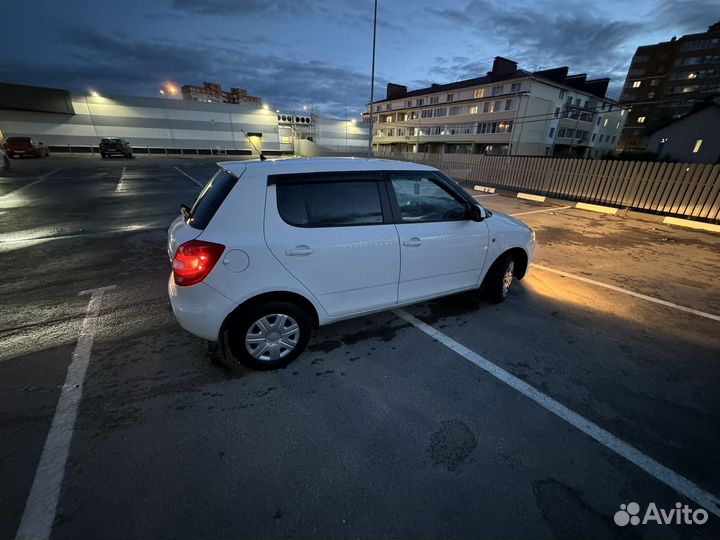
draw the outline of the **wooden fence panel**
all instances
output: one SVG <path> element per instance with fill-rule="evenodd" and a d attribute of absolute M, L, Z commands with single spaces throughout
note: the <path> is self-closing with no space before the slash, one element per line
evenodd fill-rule
<path fill-rule="evenodd" d="M 422 163 L 442 170 L 451 177 L 505 190 L 525 192 L 568 200 L 596 203 L 650 212 L 715 221 L 720 220 L 720 165 L 620 161 L 538 157 L 534 156 L 495 156 L 468 154 L 420 154 L 404 152 L 391 153 L 378 153 L 382 157 Z"/>

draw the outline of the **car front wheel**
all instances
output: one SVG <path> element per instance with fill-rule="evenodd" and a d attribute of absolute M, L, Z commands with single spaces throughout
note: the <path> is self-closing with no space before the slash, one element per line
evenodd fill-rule
<path fill-rule="evenodd" d="M 515 269 L 515 262 L 512 256 L 505 255 L 496 260 L 488 272 L 483 284 L 483 291 L 489 300 L 494 303 L 499 303 L 505 300 L 508 295 L 513 281 Z"/>
<path fill-rule="evenodd" d="M 304 310 L 293 303 L 281 301 L 272 301 L 255 307 L 234 317 L 228 325 L 226 332 L 227 343 L 233 357 L 227 366 L 234 369 L 238 362 L 252 369 L 268 370 L 284 367 L 300 355 L 308 343 L 312 326 L 310 318 Z"/>

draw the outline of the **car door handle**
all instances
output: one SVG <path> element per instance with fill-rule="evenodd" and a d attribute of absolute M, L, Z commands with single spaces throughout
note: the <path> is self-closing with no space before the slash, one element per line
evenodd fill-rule
<path fill-rule="evenodd" d="M 306 245 L 299 245 L 292 249 L 286 250 L 285 254 L 288 256 L 305 256 L 310 255 L 314 253 L 314 249 L 313 249 Z"/>
<path fill-rule="evenodd" d="M 422 241 L 417 237 L 413 237 L 403 242 L 403 245 L 409 247 L 416 247 L 422 245 Z"/>

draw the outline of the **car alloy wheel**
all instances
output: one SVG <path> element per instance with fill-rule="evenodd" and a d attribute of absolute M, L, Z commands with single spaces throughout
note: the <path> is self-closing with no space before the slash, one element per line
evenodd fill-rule
<path fill-rule="evenodd" d="M 506 266 L 502 281 L 502 294 L 503 298 L 507 297 L 513 280 L 514 270 L 514 262 L 511 258 Z"/>
<path fill-rule="evenodd" d="M 283 358 L 290 354 L 297 347 L 300 335 L 300 329 L 298 324 L 291 316 L 277 313 L 263 316 L 250 325 L 245 336 L 245 346 L 248 353 L 254 358 L 260 361 L 275 361 Z"/>

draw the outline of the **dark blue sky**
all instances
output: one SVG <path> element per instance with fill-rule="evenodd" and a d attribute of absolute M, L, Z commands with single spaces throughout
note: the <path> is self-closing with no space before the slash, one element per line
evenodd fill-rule
<path fill-rule="evenodd" d="M 102 94 L 157 95 L 162 83 L 199 84 L 206 80 L 246 88 L 250 94 L 260 96 L 276 108 L 288 109 L 317 104 L 322 114 L 341 117 L 357 115 L 369 98 L 373 0 L 201 0 L 35 1 L 7 1 L 0 12 L 3 37 L 0 52 L 0 81 L 68 88 L 74 91 L 96 90 Z M 519 1 L 455 0 L 448 2 L 421 0 L 380 0 L 375 95 L 383 98 L 385 82 L 391 81 L 416 88 L 485 74 L 497 54 L 516 60 L 526 69 L 567 65 L 572 71 L 611 77 L 611 92 L 618 94 L 635 47 L 702 30 L 720 18 L 720 5 L 717 0 L 559 1 Z"/>

